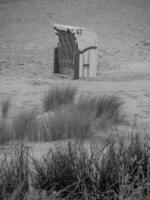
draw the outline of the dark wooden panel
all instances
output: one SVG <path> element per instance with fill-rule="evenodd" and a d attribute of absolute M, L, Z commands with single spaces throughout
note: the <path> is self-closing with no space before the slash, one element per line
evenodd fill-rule
<path fill-rule="evenodd" d="M 58 58 L 58 48 L 54 48 L 54 73 L 59 73 L 59 69 Z"/>
<path fill-rule="evenodd" d="M 65 75 L 69 75 L 77 79 L 79 76 L 79 60 L 78 49 L 78 45 L 76 40 L 74 34 L 68 31 L 66 31 L 60 30 L 58 34 L 59 38 L 58 49 L 58 59 L 59 73 L 61 73 Z"/>

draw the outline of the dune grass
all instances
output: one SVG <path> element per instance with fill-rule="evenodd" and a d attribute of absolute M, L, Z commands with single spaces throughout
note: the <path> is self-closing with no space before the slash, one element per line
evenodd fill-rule
<path fill-rule="evenodd" d="M 48 194 L 56 193 L 58 198 L 69 199 L 76 199 L 117 200 L 130 200 L 135 199 L 144 200 L 148 200 L 150 196 L 150 167 L 149 158 L 150 160 L 149 144 L 146 140 L 142 139 L 140 135 L 137 133 L 126 140 L 125 138 L 117 137 L 110 137 L 103 146 L 95 146 L 91 145 L 88 148 L 82 144 L 72 142 L 68 142 L 65 148 L 50 149 L 49 154 L 40 161 L 33 158 L 33 163 L 35 170 L 32 177 L 33 182 L 33 187 L 37 189 L 46 190 Z"/>
<path fill-rule="evenodd" d="M 120 124 L 126 123 L 126 117 L 123 111 L 122 106 L 123 108 L 123 103 L 120 99 L 119 97 L 113 96 L 96 96 L 84 98 L 82 98 L 82 95 L 76 103 L 72 103 L 75 101 L 70 102 L 66 104 L 63 104 L 53 112 L 53 115 L 50 115 L 49 119 L 43 123 L 42 135 L 46 136 L 47 140 L 55 140 L 71 138 L 85 138 L 92 137 L 96 129 L 97 130 L 104 130 L 110 129 L 116 127 Z"/>
<path fill-rule="evenodd" d="M 21 140 L 28 139 L 30 141 L 36 141 L 37 135 L 37 130 L 38 132 L 36 121 L 36 117 L 37 113 L 33 110 L 28 110 L 30 111 L 22 111 L 17 115 L 15 117 L 12 122 L 13 134 L 13 138 L 16 140 Z"/>
<path fill-rule="evenodd" d="M 1 111 L 0 116 L 0 145 L 4 144 L 10 140 L 11 138 L 11 129 L 10 124 L 9 124 L 7 119 L 9 115 L 10 108 L 10 104 L 11 102 L 10 98 L 5 98 L 0 104 Z"/>
<path fill-rule="evenodd" d="M 10 148 L 8 152 L 0 163 L 0 199 L 5 200 L 43 200 L 47 199 L 58 200 L 84 200 L 88 199 L 93 200 L 149 200 L 150 194 L 150 141 L 148 135 L 145 139 L 142 132 L 137 129 L 137 132 L 132 132 L 129 137 L 121 137 L 117 135 L 110 135 L 102 145 L 83 142 L 82 143 L 76 140 L 68 140 L 60 146 L 56 146 L 56 148 L 50 148 L 48 154 L 41 158 L 40 160 L 30 155 L 28 147 L 22 142 L 12 148 Z"/>
<path fill-rule="evenodd" d="M 1 157 L 0 168 L 0 199 L 3 200 L 11 200 L 9 199 L 15 200 L 19 200 L 23 199 L 29 188 L 29 184 L 28 180 L 29 174 L 28 162 L 29 154 L 28 148 L 22 143 L 22 144 L 15 145 L 11 147 L 10 148 L 8 152 L 5 155 L 3 159 L 3 161 Z"/>
<path fill-rule="evenodd" d="M 0 145 L 6 144 L 6 143 L 12 139 L 11 134 L 11 128 L 7 122 L 6 120 L 2 119 L 0 119 Z"/>
<path fill-rule="evenodd" d="M 62 107 L 53 113 L 47 113 L 47 117 L 44 116 L 46 115 L 36 115 L 36 113 L 32 111 L 28 111 L 26 112 L 24 111 L 18 114 L 14 119 L 12 124 L 13 130 L 13 138 L 16 140 L 40 141 L 44 142 L 64 139 L 73 138 L 84 139 L 92 136 L 91 130 L 91 126 L 93 122 L 93 113 L 88 111 L 89 110 L 84 110 L 84 111 L 79 109 L 74 105 L 68 105 Z"/>
<path fill-rule="evenodd" d="M 98 122 L 99 128 L 103 129 L 103 128 L 107 129 L 109 127 L 114 127 L 120 124 L 122 124 L 126 123 L 126 114 L 125 116 L 122 106 L 123 108 L 123 102 L 120 98 L 116 96 L 111 96 L 105 95 L 99 98 L 98 99 L 96 106 L 96 113 L 95 115 L 96 119 L 99 119 L 99 124 Z"/>
<path fill-rule="evenodd" d="M 45 112 L 46 112 L 59 108 L 60 106 L 68 104 L 73 103 L 74 99 L 75 96 L 77 92 L 77 88 L 74 86 L 67 85 L 61 86 L 57 85 L 55 86 L 49 90 L 47 94 L 45 96 L 43 100 L 43 107 Z"/>
<path fill-rule="evenodd" d="M 32 200 L 30 199 L 41 200 L 49 199 L 56 200 L 133 200 L 138 198 L 140 200 L 148 200 L 150 196 L 150 153 L 149 138 L 143 139 L 141 130 L 131 134 L 128 138 L 112 135 L 105 140 L 106 143 L 94 145 L 93 144 L 87 145 L 84 139 L 92 137 L 96 130 L 109 129 L 117 125 L 125 122 L 125 116 L 122 109 L 123 103 L 118 97 L 112 96 L 97 96 L 85 98 L 80 98 L 75 102 L 74 100 L 77 90 L 64 89 L 57 89 L 57 91 L 53 91 L 50 96 L 52 100 L 46 105 L 50 105 L 45 113 L 39 115 L 38 111 L 32 110 L 21 112 L 13 118 L 11 126 L 8 122 L 9 101 L 3 102 L 1 111 L 2 111 L 0 123 L 0 139 L 1 145 L 10 140 L 19 140 L 21 145 L 13 150 L 14 154 L 6 157 L 0 163 L 0 199 L 5 200 Z M 25 140 L 32 141 L 43 141 L 62 140 L 67 140 L 67 144 L 55 149 L 50 148 L 48 153 L 41 161 L 35 158 L 31 158 L 27 148 L 23 145 Z M 65 96 L 70 92 L 70 97 Z M 59 96 L 58 102 L 56 96 Z"/>
<path fill-rule="evenodd" d="M 8 117 L 9 112 L 11 103 L 11 98 L 9 97 L 5 98 L 1 103 L 1 114 L 2 118 L 4 118 Z"/>
<path fill-rule="evenodd" d="M 84 110 L 84 111 L 79 109 L 74 105 L 69 105 L 71 106 L 66 106 L 62 109 L 61 110 L 57 110 L 54 114 L 50 119 L 50 123 L 48 125 L 48 131 L 52 140 L 66 139 L 71 138 L 79 138 L 77 139 L 92 137 L 91 128 L 92 122 L 93 124 L 93 113 L 88 111 L 89 110 Z"/>
<path fill-rule="evenodd" d="M 84 98 L 80 98 L 78 102 L 77 103 L 77 107 L 81 110 L 87 110 L 90 112 L 94 113 L 94 118 L 96 127 L 99 129 L 106 129 L 114 127 L 119 125 L 120 124 L 125 124 L 127 123 L 126 116 L 123 110 L 123 102 L 119 97 L 111 95 L 104 95 L 102 96 L 96 96 Z"/>
<path fill-rule="evenodd" d="M 12 139 L 15 140 L 23 140 L 25 139 L 29 141 L 47 141 L 63 139 L 72 138 L 85 138 L 92 137 L 94 133 L 98 130 L 106 130 L 116 127 L 120 124 L 125 123 L 126 118 L 122 109 L 123 103 L 118 97 L 114 96 L 95 96 L 83 98 L 81 93 L 80 98 L 75 101 L 75 96 L 77 92 L 77 88 L 73 86 L 65 85 L 61 87 L 57 85 L 48 92 L 45 96 L 43 102 L 44 113 L 38 114 L 38 111 L 32 110 L 22 111 L 15 116 L 11 122 L 11 126 L 7 123 L 7 119 L 10 105 L 10 100 L 7 100 L 1 103 L 2 111 L 2 120 L 0 120 L 0 133 L 1 144 L 2 144 Z M 47 117 L 43 116 L 47 115 Z"/>

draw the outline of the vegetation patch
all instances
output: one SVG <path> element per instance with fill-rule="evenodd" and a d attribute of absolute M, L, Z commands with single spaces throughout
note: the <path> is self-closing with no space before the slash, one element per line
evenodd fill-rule
<path fill-rule="evenodd" d="M 74 98 L 77 92 L 77 88 L 74 86 L 67 85 L 63 86 L 61 86 L 61 87 L 57 85 L 58 86 L 55 86 L 49 90 L 47 94 L 45 96 L 43 100 L 43 107 L 45 112 L 46 112 L 57 109 L 61 106 L 63 105 L 70 104 L 74 102 Z"/>
<path fill-rule="evenodd" d="M 41 161 L 34 159 L 33 163 L 35 170 L 32 177 L 33 182 L 33 187 L 40 191 L 46 190 L 48 195 L 55 193 L 58 199 L 77 199 L 116 200 L 129 200 L 137 198 L 140 200 L 148 200 L 150 193 L 150 173 L 149 169 L 150 167 L 149 158 L 150 160 L 149 143 L 137 133 L 128 139 L 113 136 L 107 139 L 103 146 L 98 145 L 98 146 L 91 145 L 87 147 L 86 145 L 68 141 L 66 146 L 61 148 L 51 149 L 46 157 Z"/>
<path fill-rule="evenodd" d="M 150 194 L 150 142 L 148 136 L 145 138 L 141 136 L 143 133 L 139 133 L 137 129 L 137 132 L 133 133 L 128 137 L 120 137 L 117 135 L 113 135 L 107 138 L 103 145 L 83 142 L 75 140 L 68 140 L 60 146 L 56 146 L 56 148 L 50 148 L 48 154 L 40 159 L 40 160 L 30 155 L 29 148 L 22 142 L 10 148 L 8 152 L 4 153 L 3 160 L 1 156 L 0 167 L 0 199 L 5 200 L 32 200 L 30 199 L 41 200 L 49 199 L 56 200 L 84 200 L 88 199 L 93 200 L 149 200 Z"/>
<path fill-rule="evenodd" d="M 9 122 L 7 118 L 8 118 L 10 107 L 10 98 L 7 98 L 3 100 L 0 104 L 1 111 L 0 116 L 0 145 L 4 144 L 10 140 L 11 138 L 11 127 Z"/>
<path fill-rule="evenodd" d="M 126 117 L 122 109 L 123 103 L 118 97 L 114 96 L 96 96 L 83 98 L 82 93 L 79 99 L 75 101 L 75 96 L 77 92 L 77 88 L 73 86 L 65 85 L 61 87 L 57 85 L 48 92 L 45 96 L 43 101 L 44 113 L 40 113 L 32 109 L 28 111 L 22 111 L 15 116 L 14 116 L 12 120 L 8 120 L 9 117 L 10 99 L 6 99 L 5 101 L 1 103 L 1 109 L 0 130 L 0 143 L 2 144 L 10 140 L 18 140 L 39 141 L 47 141 L 64 139 L 75 138 L 81 139 L 86 138 L 92 137 L 98 130 L 104 130 L 106 131 L 126 122 Z"/>
<path fill-rule="evenodd" d="M 0 119 L 0 145 L 6 144 L 6 143 L 12 139 L 11 132 L 11 128 L 7 121 L 4 119 Z"/>
<path fill-rule="evenodd" d="M 29 111 L 22 111 L 16 116 L 15 117 L 12 122 L 13 134 L 13 138 L 17 140 L 21 140 L 28 139 L 30 141 L 36 141 L 37 139 L 37 133 L 38 129 L 36 122 L 36 112 L 33 110 Z"/>
<path fill-rule="evenodd" d="M 11 99 L 9 97 L 5 99 L 1 102 L 1 116 L 2 118 L 6 118 L 8 116 L 10 108 Z"/>
<path fill-rule="evenodd" d="M 77 107 L 81 110 L 87 110 L 90 112 L 94 113 L 94 120 L 96 128 L 101 129 L 106 129 L 118 126 L 120 124 L 126 124 L 127 122 L 125 113 L 123 111 L 123 102 L 119 97 L 115 96 L 109 96 L 106 95 L 102 96 L 98 96 L 83 98 L 81 97 L 77 103 Z"/>
<path fill-rule="evenodd" d="M 29 189 L 29 179 L 28 181 L 29 173 L 29 165 L 28 167 L 29 161 L 29 153 L 28 148 L 25 147 L 23 143 L 21 144 L 10 147 L 9 151 L 5 154 L 3 159 L 1 159 L 0 166 L 0 199 L 3 200 L 10 200 L 8 199 L 17 200 L 22 200 Z"/>
<path fill-rule="evenodd" d="M 80 139 L 87 138 L 92 136 L 91 127 L 91 126 L 93 122 L 93 113 L 88 111 L 89 110 L 82 110 L 78 109 L 75 105 L 69 105 L 71 106 L 66 106 L 62 109 L 61 110 L 57 110 L 49 119 L 50 123 L 48 121 L 47 128 L 51 140 L 58 140 L 63 139 L 76 138 Z"/>

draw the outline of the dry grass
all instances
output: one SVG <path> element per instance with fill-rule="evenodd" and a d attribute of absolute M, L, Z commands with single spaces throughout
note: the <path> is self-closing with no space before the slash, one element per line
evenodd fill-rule
<path fill-rule="evenodd" d="M 118 97 L 112 96 L 97 96 L 85 98 L 80 97 L 76 104 L 74 99 L 77 92 L 77 88 L 72 86 L 65 85 L 62 87 L 55 86 L 57 87 L 52 88 L 44 98 L 43 102 L 44 110 L 49 111 L 38 116 L 38 111 L 32 110 L 26 111 L 22 111 L 12 119 L 12 126 L 10 127 L 6 119 L 8 115 L 10 101 L 8 100 L 2 103 L 2 119 L 0 122 L 1 144 L 11 139 L 20 140 L 26 139 L 30 141 L 47 141 L 64 139 L 71 138 L 85 138 L 92 137 L 95 132 L 103 129 L 107 130 L 116 127 L 120 124 L 125 123 L 125 117 L 124 113 L 122 109 L 123 103 Z M 47 117 L 42 117 L 47 114 Z"/>
<path fill-rule="evenodd" d="M 93 113 L 88 111 L 89 110 L 81 110 L 76 107 L 77 106 L 71 105 L 70 106 L 66 106 L 54 113 L 54 114 L 50 119 L 48 123 L 48 129 L 51 139 L 51 140 L 55 140 L 73 138 L 84 138 L 84 139 L 92 136 L 91 133 L 91 126 L 93 122 Z"/>
<path fill-rule="evenodd" d="M 28 148 L 22 143 L 11 149 L 0 165 L 0 199 L 5 200 L 33 200 L 31 199 L 40 200 L 50 199 L 53 200 L 87 200 L 85 199 L 94 200 L 149 200 L 150 192 L 150 145 L 148 137 L 144 138 L 140 136 L 144 133 L 139 133 L 138 130 L 134 133 L 134 131 L 128 138 L 116 136 L 111 136 L 107 138 L 103 145 L 96 145 L 83 143 L 69 139 L 63 146 L 56 146 L 56 150 L 51 148 L 46 156 L 39 160 L 35 158 L 30 159 Z"/>
<path fill-rule="evenodd" d="M 1 102 L 1 114 L 2 118 L 4 118 L 8 117 L 9 112 L 10 108 L 11 99 L 9 97 L 5 99 Z"/>
<path fill-rule="evenodd" d="M 11 128 L 7 118 L 8 118 L 9 114 L 10 106 L 10 98 L 7 98 L 3 100 L 0 105 L 1 109 L 0 120 L 0 145 L 1 145 L 7 142 L 11 139 Z"/>
<path fill-rule="evenodd" d="M 0 164 L 0 199 L 3 200 L 7 200 L 12 199 L 10 200 L 15 200 L 19 199 L 19 200 L 23 199 L 29 188 L 28 176 L 29 174 L 28 161 L 29 155 L 28 148 L 23 145 L 24 144 L 20 144 L 11 147 L 3 159 Z"/>
<path fill-rule="evenodd" d="M 110 96 L 106 95 L 99 98 L 98 99 L 96 106 L 96 119 L 100 119 L 98 120 L 98 124 L 99 128 L 106 129 L 109 127 L 114 127 L 120 124 L 122 124 L 126 123 L 126 117 L 123 111 L 122 106 L 123 108 L 123 103 L 121 99 L 119 97 L 115 96 Z"/>
<path fill-rule="evenodd" d="M 117 126 L 121 124 L 125 124 L 127 123 L 126 119 L 126 115 L 124 114 L 123 107 L 123 102 L 119 97 L 115 96 L 109 96 L 105 95 L 103 96 L 99 96 L 83 98 L 80 98 L 77 104 L 77 107 L 81 110 L 87 110 L 90 112 L 94 113 L 95 119 L 95 126 L 99 129 L 108 129 Z"/>
<path fill-rule="evenodd" d="M 46 190 L 50 194 L 54 193 L 57 194 L 58 199 L 76 199 L 109 200 L 132 200 L 130 199 L 148 200 L 150 193 L 150 166 L 149 159 L 150 161 L 149 143 L 137 133 L 136 134 L 127 139 L 115 136 L 109 138 L 103 146 L 92 146 L 85 148 L 83 144 L 68 142 L 65 148 L 57 148 L 56 150 L 50 149 L 49 154 L 40 161 L 33 159 L 33 164 L 35 168 L 33 175 L 33 186 L 37 189 Z"/>
<path fill-rule="evenodd" d="M 36 115 L 36 113 L 32 111 L 24 112 L 24 111 L 15 117 L 12 124 L 13 128 L 13 133 L 12 137 L 17 140 L 22 140 L 26 139 L 29 141 L 43 141 L 41 142 L 48 141 L 59 140 L 64 139 L 73 138 L 84 139 L 92 136 L 91 127 L 91 126 L 93 122 L 93 113 L 88 111 L 89 110 L 84 110 L 84 111 L 79 109 L 74 105 L 67 105 L 62 107 L 56 111 L 52 113 L 47 113 L 46 117 L 45 118 L 45 114 L 40 116 L 41 115 Z"/>
<path fill-rule="evenodd" d="M 36 115 L 37 113 L 33 110 L 29 110 L 31 111 L 22 111 L 16 116 L 15 117 L 13 120 L 12 124 L 13 130 L 13 135 L 14 139 L 19 140 L 27 139 L 31 141 L 36 141 L 37 136 L 37 132 Z"/>
<path fill-rule="evenodd" d="M 46 112 L 57 109 L 58 108 L 63 105 L 64 105 L 68 104 L 73 103 L 75 95 L 76 95 L 77 89 L 75 86 L 66 85 L 62 86 L 61 87 L 57 85 L 58 86 L 55 86 L 49 90 L 47 94 L 45 96 L 43 100 L 43 107 L 45 112 Z"/>
<path fill-rule="evenodd" d="M 6 144 L 6 143 L 12 139 L 11 134 L 11 128 L 6 120 L 2 119 L 0 121 L 0 145 Z"/>

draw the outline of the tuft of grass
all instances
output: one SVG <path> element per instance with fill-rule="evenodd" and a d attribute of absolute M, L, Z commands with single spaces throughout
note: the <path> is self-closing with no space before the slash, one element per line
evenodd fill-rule
<path fill-rule="evenodd" d="M 87 98 L 82 98 L 82 95 L 76 104 L 64 104 L 52 112 L 51 111 L 47 120 L 42 120 L 40 132 L 41 138 L 43 138 L 43 141 L 55 140 L 71 138 L 86 138 L 91 137 L 97 129 L 106 129 L 114 127 L 124 122 L 125 120 L 125 115 L 123 114 L 122 107 L 123 104 L 119 98 L 112 96 L 106 96 L 100 97 L 96 96 Z"/>
<path fill-rule="evenodd" d="M 7 118 L 9 113 L 10 107 L 10 100 L 11 102 L 10 98 L 7 98 L 3 100 L 0 105 L 1 109 L 0 120 L 0 145 L 2 145 L 9 141 L 11 138 L 11 127 L 8 119 Z"/>
<path fill-rule="evenodd" d="M 5 99 L 1 102 L 1 114 L 2 118 L 7 118 L 8 116 L 8 115 L 10 108 L 10 104 L 11 100 L 9 97 Z"/>
<path fill-rule="evenodd" d="M 37 129 L 36 127 L 37 132 L 36 130 L 36 136 L 34 137 L 34 141 L 39 141 L 43 142 L 52 140 L 51 139 L 51 136 L 49 127 L 51 123 L 51 115 L 52 117 L 54 113 L 52 112 L 47 112 L 40 114 L 36 116 L 36 121 L 35 121 Z"/>
<path fill-rule="evenodd" d="M 138 198 L 141 200 L 148 200 L 150 193 L 149 194 L 150 188 L 150 161 L 149 163 L 150 157 L 150 150 L 149 152 L 150 147 L 149 138 L 143 139 L 137 131 L 134 135 L 132 134 L 127 140 L 123 137 L 111 136 L 108 141 L 107 150 L 103 157 L 101 161 L 101 168 L 100 172 L 101 180 L 100 178 L 101 192 L 104 193 L 110 191 L 111 199 L 120 199 L 118 200 L 127 199 L 133 199 Z"/>
<path fill-rule="evenodd" d="M 7 153 L 2 161 L 1 160 L 0 167 L 0 199 L 3 200 L 12 199 L 16 200 L 19 199 L 19 200 L 23 199 L 29 188 L 28 175 L 29 171 L 28 166 L 28 159 L 29 155 L 28 152 L 28 148 L 22 143 L 21 145 L 17 145 L 13 146 L 9 149 L 8 154 Z"/>
<path fill-rule="evenodd" d="M 44 124 L 43 131 L 42 131 L 44 136 L 45 134 L 45 139 L 48 140 L 58 140 L 72 138 L 84 139 L 92 136 L 91 131 L 91 127 L 93 120 L 93 113 L 88 111 L 89 110 L 81 110 L 77 108 L 77 107 L 73 105 L 69 105 L 64 107 L 59 110 L 55 111 Z"/>
<path fill-rule="evenodd" d="M 89 112 L 93 112 L 95 116 L 95 127 L 99 128 L 100 129 L 106 129 L 114 127 L 120 124 L 126 123 L 126 117 L 122 109 L 123 103 L 119 97 L 113 96 L 109 96 L 103 95 L 105 96 L 97 96 L 84 98 L 80 98 L 78 102 L 77 103 L 77 107 L 81 110 L 88 110 Z"/>
<path fill-rule="evenodd" d="M 93 113 L 96 113 L 96 107 L 98 99 L 98 97 L 96 96 L 91 97 L 85 96 L 87 97 L 82 97 L 82 95 L 81 95 L 77 103 L 76 104 L 77 108 L 82 111 L 86 111 L 86 110 Z"/>
<path fill-rule="evenodd" d="M 12 139 L 11 128 L 8 123 L 5 119 L 0 119 L 0 145 L 2 145 L 11 140 Z"/>
<path fill-rule="evenodd" d="M 37 127 L 38 127 L 36 123 L 36 112 L 33 110 L 29 111 L 22 111 L 14 118 L 12 123 L 14 134 L 14 139 L 20 140 L 27 139 L 30 141 L 36 141 L 37 139 Z"/>
<path fill-rule="evenodd" d="M 58 197 L 62 198 L 71 199 L 84 199 L 84 197 L 86 190 L 92 194 L 93 187 L 96 187 L 92 183 L 96 181 L 96 175 L 93 170 L 93 165 L 95 158 L 93 154 L 89 156 L 86 150 L 78 144 L 72 142 L 68 142 L 66 148 L 56 148 L 56 150 L 50 150 L 47 156 L 43 158 L 42 162 L 34 159 L 33 161 L 34 171 L 32 178 L 33 182 L 33 188 L 45 190 L 49 193 L 56 193 Z"/>
<path fill-rule="evenodd" d="M 105 95 L 102 97 L 98 98 L 98 100 L 96 104 L 96 117 L 100 117 L 103 113 L 108 113 L 108 116 L 110 119 L 114 117 L 117 119 L 120 118 L 120 113 L 121 115 L 120 111 L 121 107 L 123 104 L 123 103 L 120 99 L 119 97 L 115 96 L 109 96 Z"/>
<path fill-rule="evenodd" d="M 77 92 L 77 88 L 74 86 L 67 85 L 61 86 L 61 87 L 57 85 L 58 86 L 55 86 L 48 91 L 48 92 L 45 96 L 43 100 L 43 107 L 45 112 L 46 112 L 57 109 L 58 108 L 63 105 L 69 104 L 73 103 L 74 99 L 75 96 Z"/>
<path fill-rule="evenodd" d="M 148 142 L 141 138 L 137 132 L 136 134 L 131 136 L 128 140 L 118 136 L 111 136 L 103 146 L 93 146 L 87 147 L 78 143 L 68 142 L 66 146 L 62 148 L 51 149 L 46 157 L 41 161 L 34 159 L 33 160 L 34 171 L 32 175 L 33 187 L 39 190 L 46 190 L 48 194 L 55 192 L 59 198 L 74 199 L 79 199 L 122 200 L 133 199 L 137 198 L 140 200 L 148 200 L 150 195 L 150 151 L 149 153 L 150 146 Z"/>
<path fill-rule="evenodd" d="M 109 128 L 111 127 L 115 127 L 115 126 L 120 124 L 125 123 L 125 114 L 124 114 L 122 109 L 123 103 L 120 99 L 119 97 L 115 96 L 109 96 L 105 95 L 102 97 L 98 98 L 98 100 L 96 106 L 96 115 L 95 115 L 98 120 L 98 126 L 103 129 Z"/>

